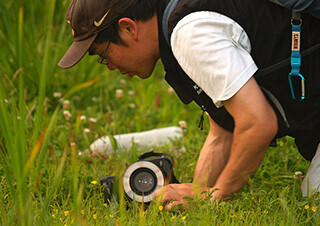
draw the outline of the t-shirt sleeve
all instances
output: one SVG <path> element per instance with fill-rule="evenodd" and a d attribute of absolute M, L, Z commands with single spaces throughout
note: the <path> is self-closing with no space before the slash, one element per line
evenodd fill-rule
<path fill-rule="evenodd" d="M 217 107 L 221 107 L 221 102 L 230 99 L 249 79 L 256 72 L 257 68 L 250 54 L 251 48 L 250 41 L 247 35 L 241 26 L 231 19 L 218 13 L 212 12 L 202 11 L 189 14 L 177 23 L 171 36 L 171 43 L 173 54 L 182 68 L 186 73 L 213 101 Z"/>

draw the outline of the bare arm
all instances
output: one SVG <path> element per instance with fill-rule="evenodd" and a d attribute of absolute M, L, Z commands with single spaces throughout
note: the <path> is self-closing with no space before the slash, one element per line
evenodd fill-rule
<path fill-rule="evenodd" d="M 223 170 L 229 158 L 232 141 L 233 136 L 232 133 L 224 129 L 211 119 L 209 115 L 210 129 L 209 133 L 200 153 L 199 157 L 195 171 L 194 180 L 195 183 L 199 183 L 202 186 L 212 187 L 216 184 L 217 179 Z"/>
<path fill-rule="evenodd" d="M 187 205 L 187 201 L 182 198 L 185 197 L 193 197 L 195 193 L 199 196 L 203 189 L 207 189 L 213 187 L 217 179 L 223 170 L 228 160 L 229 156 L 233 137 L 232 133 L 224 129 L 214 122 L 209 116 L 210 125 L 210 129 L 209 133 L 200 153 L 195 172 L 193 183 L 174 184 L 170 184 L 164 187 L 155 193 L 155 197 L 161 197 L 163 203 L 168 205 L 166 207 L 169 209 L 176 205 L 182 204 L 185 206 Z M 168 201 L 171 201 L 171 203 L 167 204 Z"/>
<path fill-rule="evenodd" d="M 195 184 L 205 187 L 211 187 L 210 191 L 217 188 L 220 190 L 214 192 L 211 200 L 218 198 L 227 198 L 240 189 L 246 184 L 248 177 L 252 176 L 259 166 L 266 152 L 271 141 L 277 133 L 277 118 L 272 108 L 265 98 L 254 78 L 251 78 L 232 98 L 224 102 L 224 106 L 233 117 L 235 122 L 235 127 L 233 135 L 224 130 L 210 119 L 210 132 L 200 154 L 195 173 Z M 194 185 L 190 184 L 171 184 L 156 192 L 156 197 L 162 196 L 162 201 L 166 203 L 173 200 L 175 201 L 168 205 L 169 210 L 173 205 L 183 204 L 187 204 L 183 197 L 188 196 L 193 197 L 195 192 Z"/>
<path fill-rule="evenodd" d="M 215 183 L 214 188 L 218 188 L 220 190 L 213 193 L 213 198 L 221 198 L 228 197 L 243 187 L 247 181 L 248 177 L 252 176 L 259 166 L 267 150 L 270 143 L 276 134 L 277 130 L 277 118 L 272 108 L 265 98 L 254 78 L 252 78 L 231 98 L 223 103 L 229 113 L 233 116 L 235 123 L 234 135 L 229 159 L 224 169 Z"/>

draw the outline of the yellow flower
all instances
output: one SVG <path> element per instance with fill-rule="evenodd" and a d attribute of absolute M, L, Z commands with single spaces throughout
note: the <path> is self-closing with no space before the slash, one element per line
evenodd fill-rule
<path fill-rule="evenodd" d="M 97 184 L 97 180 L 96 182 L 95 180 L 91 182 L 91 184 L 96 185 Z"/>
<path fill-rule="evenodd" d="M 172 216 L 172 219 L 175 219 L 176 217 L 177 216 Z"/>
<path fill-rule="evenodd" d="M 97 219 L 97 215 L 95 213 L 93 216 L 94 219 Z"/>
<path fill-rule="evenodd" d="M 185 220 L 186 218 L 186 216 L 184 216 L 183 215 L 182 220 Z"/>
<path fill-rule="evenodd" d="M 113 218 L 113 215 L 111 214 L 108 216 L 111 218 Z"/>
<path fill-rule="evenodd" d="M 55 216 L 56 215 L 52 214 L 52 217 L 55 218 Z"/>
<path fill-rule="evenodd" d="M 57 215 L 59 211 L 60 210 L 56 209 L 54 211 Z"/>
<path fill-rule="evenodd" d="M 81 214 L 84 215 L 85 213 L 85 211 L 83 210 L 81 210 Z"/>
<path fill-rule="evenodd" d="M 263 214 L 268 214 L 268 211 L 263 211 Z"/>
<path fill-rule="evenodd" d="M 309 205 L 305 205 L 304 209 L 307 209 L 305 210 L 309 209 Z"/>
<path fill-rule="evenodd" d="M 64 213 L 66 217 L 67 216 L 69 215 L 69 211 L 65 211 Z"/>
<path fill-rule="evenodd" d="M 161 211 L 163 210 L 163 206 L 161 204 L 159 207 L 160 212 Z"/>
<path fill-rule="evenodd" d="M 316 212 L 317 209 L 314 205 L 311 210 L 314 212 Z"/>

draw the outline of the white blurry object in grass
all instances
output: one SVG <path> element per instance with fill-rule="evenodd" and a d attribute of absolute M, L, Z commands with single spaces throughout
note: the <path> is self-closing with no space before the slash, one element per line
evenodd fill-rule
<path fill-rule="evenodd" d="M 182 138 L 183 134 L 183 130 L 179 127 L 174 126 L 168 127 L 155 129 L 146 131 L 133 133 L 114 135 L 113 137 L 117 143 L 117 151 L 121 152 L 128 149 L 132 148 L 133 143 L 140 149 L 149 149 L 149 148 L 162 146 L 169 143 L 173 140 L 177 139 Z M 108 154 L 113 153 L 113 149 L 112 144 L 108 136 L 99 138 L 90 145 L 90 149 L 94 152 L 100 152 L 98 153 Z"/>
<path fill-rule="evenodd" d="M 312 160 L 305 178 L 304 179 L 301 186 L 301 189 L 304 197 L 309 197 L 314 194 L 318 194 L 319 195 L 317 199 L 320 199 L 320 194 L 319 196 L 320 190 L 320 143 L 319 143 L 316 153 Z"/>

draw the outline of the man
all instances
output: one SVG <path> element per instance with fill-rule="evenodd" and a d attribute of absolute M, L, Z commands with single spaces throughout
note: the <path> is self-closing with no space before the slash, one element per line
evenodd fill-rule
<path fill-rule="evenodd" d="M 302 101 L 294 100 L 292 95 L 298 98 L 303 90 L 295 86 L 291 93 L 288 78 L 291 68 L 288 64 L 264 76 L 258 76 L 265 69 L 289 57 L 291 44 L 291 11 L 266 0 L 180 0 L 171 13 L 167 23 L 168 43 L 162 28 L 163 13 L 169 1 L 164 0 L 74 0 L 68 10 L 67 19 L 73 31 L 74 42 L 58 65 L 63 68 L 73 67 L 86 53 L 100 56 L 99 62 L 106 65 L 110 70 L 119 69 L 121 73 L 146 79 L 150 76 L 160 56 L 166 71 L 166 80 L 174 89 L 182 101 L 187 104 L 194 101 L 209 115 L 210 131 L 201 151 L 194 175 L 194 184 L 199 184 L 202 190 L 214 191 L 211 200 L 226 199 L 243 187 L 259 166 L 271 142 L 276 138 L 286 135 L 293 136 L 301 154 L 313 163 L 312 169 L 320 170 L 320 163 L 320 98 L 319 91 L 320 83 L 319 68 L 320 53 L 318 49 L 304 58 L 300 72 L 306 76 L 306 99 Z M 169 209 L 174 205 L 187 203 L 183 197 L 196 195 L 196 188 L 191 184 L 170 184 L 159 190 L 156 195 L 162 197 L 163 202 L 168 204 Z M 307 14 L 303 15 L 301 48 L 305 49 L 320 42 L 320 24 L 318 19 Z M 315 190 L 319 184 L 314 170 L 309 175 L 305 186 Z"/>

